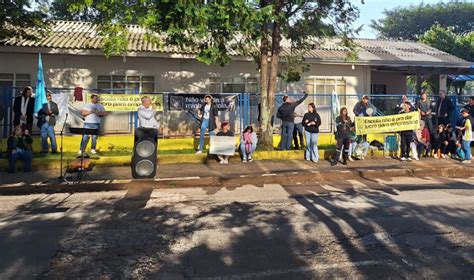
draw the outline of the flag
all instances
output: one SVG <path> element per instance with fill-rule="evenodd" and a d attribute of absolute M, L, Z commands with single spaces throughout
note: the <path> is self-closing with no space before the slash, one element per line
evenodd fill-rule
<path fill-rule="evenodd" d="M 338 95 L 335 90 L 334 92 L 333 90 L 331 98 L 332 104 L 332 109 L 333 121 L 334 119 L 334 122 L 338 115 L 339 117 L 340 105 Z M 334 124 L 335 126 L 335 123 Z"/>
<path fill-rule="evenodd" d="M 36 86 L 35 100 L 34 109 L 34 113 L 37 114 L 39 110 L 41 110 L 42 109 L 44 105 L 48 103 L 46 96 L 46 85 L 44 80 L 41 53 L 39 53 L 38 62 L 38 68 Z"/>

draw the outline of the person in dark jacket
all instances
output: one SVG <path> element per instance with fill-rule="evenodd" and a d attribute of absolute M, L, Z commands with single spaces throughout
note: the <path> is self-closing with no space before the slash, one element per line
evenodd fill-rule
<path fill-rule="evenodd" d="M 217 106 L 213 101 L 212 95 L 206 95 L 204 98 L 204 102 L 199 109 L 198 113 L 201 123 L 199 149 L 195 154 L 202 154 L 204 147 L 204 137 L 207 129 L 210 135 L 214 135 L 217 128 L 218 118 L 218 110 Z"/>
<path fill-rule="evenodd" d="M 444 91 L 440 91 L 440 97 L 436 104 L 436 107 L 437 123 L 446 125 L 446 124 L 450 123 L 450 116 L 454 110 L 454 108 L 453 104 L 449 98 L 446 98 L 446 92 Z"/>
<path fill-rule="evenodd" d="M 317 143 L 318 141 L 319 128 L 321 124 L 321 119 L 319 114 L 317 113 L 316 108 L 314 103 L 310 103 L 308 106 L 308 111 L 303 117 L 302 123 L 304 127 L 304 131 L 306 140 L 306 144 L 305 159 L 308 161 L 312 161 L 316 163 L 318 162 L 319 158 Z"/>
<path fill-rule="evenodd" d="M 14 100 L 13 110 L 14 114 L 14 126 L 21 125 L 25 129 L 31 132 L 33 124 L 34 104 L 35 100 L 32 96 L 32 87 L 25 87 L 22 92 L 21 96 L 16 97 Z"/>
<path fill-rule="evenodd" d="M 407 131 L 402 131 L 400 132 L 401 142 L 401 155 L 400 160 L 403 161 L 409 161 L 413 160 L 409 157 L 410 149 L 410 144 L 414 141 L 413 136 L 413 130 L 405 130 Z M 409 113 L 411 112 L 411 103 L 407 101 L 404 104 L 404 111 L 400 112 L 400 114 Z"/>
<path fill-rule="evenodd" d="M 469 103 L 464 106 L 464 107 L 469 113 L 469 114 L 471 117 L 474 116 L 474 97 L 470 97 L 468 102 Z"/>
<path fill-rule="evenodd" d="M 44 105 L 42 109 L 38 113 L 38 120 L 37 124 L 40 129 L 41 140 L 42 146 L 42 153 L 48 153 L 49 148 L 48 145 L 48 138 L 50 139 L 51 145 L 51 150 L 53 154 L 57 152 L 57 147 L 55 135 L 54 128 L 56 124 L 56 117 L 59 113 L 58 105 L 52 101 L 52 96 L 51 92 L 47 92 L 47 97 L 48 103 Z"/>
<path fill-rule="evenodd" d="M 280 150 L 288 150 L 291 148 L 291 144 L 293 135 L 294 125 L 294 111 L 297 106 L 303 102 L 307 98 L 308 94 L 304 92 L 304 97 L 298 100 L 299 101 L 294 101 L 291 97 L 287 96 L 283 96 L 283 103 L 278 109 L 277 113 L 277 117 L 282 120 Z"/>
<path fill-rule="evenodd" d="M 343 148 L 343 164 L 346 166 L 350 151 L 351 136 L 351 132 L 353 129 L 353 123 L 348 115 L 348 111 L 346 107 L 342 107 L 340 111 L 340 115 L 335 119 L 336 125 L 336 137 L 337 141 L 336 146 L 336 152 L 334 157 L 332 161 L 331 160 L 331 165 L 334 166 L 337 164 L 341 154 Z"/>
<path fill-rule="evenodd" d="M 353 109 L 353 114 L 354 112 L 355 116 L 370 116 L 372 115 L 367 112 L 367 109 L 371 108 L 371 106 L 369 103 L 369 97 L 366 95 L 364 95 L 361 101 L 357 102 Z"/>
<path fill-rule="evenodd" d="M 13 135 L 8 138 L 7 143 L 7 155 L 9 163 L 8 172 L 13 174 L 15 171 L 15 165 L 17 160 L 24 160 L 24 171 L 27 172 L 31 171 L 32 167 L 31 165 L 32 159 L 32 148 L 31 148 L 33 141 L 28 130 L 23 131 L 22 126 L 18 125 L 14 127 Z"/>

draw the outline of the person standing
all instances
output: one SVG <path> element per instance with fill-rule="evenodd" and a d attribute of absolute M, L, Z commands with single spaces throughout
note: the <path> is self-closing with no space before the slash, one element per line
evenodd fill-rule
<path fill-rule="evenodd" d="M 140 106 L 139 107 L 137 111 L 139 123 L 138 127 L 142 128 L 159 129 L 159 124 L 157 120 L 156 119 L 156 111 L 153 107 L 152 104 L 152 100 L 149 96 L 145 96 L 141 98 L 142 105 Z"/>
<path fill-rule="evenodd" d="M 14 115 L 14 126 L 21 125 L 23 129 L 27 130 L 30 132 L 32 131 L 33 123 L 34 106 L 35 100 L 32 96 L 32 88 L 28 86 L 23 89 L 21 96 L 16 97 L 14 101 L 13 109 Z"/>
<path fill-rule="evenodd" d="M 217 106 L 213 101 L 213 97 L 210 95 L 206 95 L 204 98 L 204 102 L 199 109 L 198 114 L 199 119 L 200 117 L 201 123 L 200 134 L 199 149 L 195 154 L 202 154 L 204 147 L 204 138 L 206 131 L 209 131 L 209 135 L 214 135 L 217 128 L 218 118 L 218 110 Z"/>
<path fill-rule="evenodd" d="M 368 113 L 367 108 L 368 110 L 371 106 L 369 103 L 369 97 L 366 95 L 365 94 L 362 98 L 362 100 L 356 103 L 353 109 L 353 114 L 354 112 L 355 116 L 370 116 L 372 115 Z"/>
<path fill-rule="evenodd" d="M 409 157 L 410 151 L 410 145 L 413 141 L 413 130 L 405 130 L 407 131 L 402 131 L 400 132 L 401 140 L 401 155 L 400 160 L 402 161 L 413 160 Z M 407 101 L 404 104 L 404 110 L 399 114 L 410 113 L 411 111 L 411 103 Z"/>
<path fill-rule="evenodd" d="M 298 105 L 295 109 L 294 114 L 294 122 L 295 126 L 293 132 L 293 137 L 294 149 L 297 150 L 301 147 L 302 149 L 304 146 L 304 140 L 303 138 L 304 128 L 302 123 L 303 117 L 307 111 L 307 106 L 303 103 Z M 299 138 L 299 143 L 298 140 L 298 136 Z"/>
<path fill-rule="evenodd" d="M 427 99 L 427 95 L 424 91 L 421 95 L 420 100 L 417 102 L 416 107 L 418 111 L 419 111 L 421 116 L 421 120 L 424 121 L 424 122 L 430 133 L 433 133 L 433 126 L 432 117 L 431 102 Z"/>
<path fill-rule="evenodd" d="M 18 125 L 14 127 L 13 133 L 7 140 L 7 155 L 9 163 L 8 168 L 8 173 L 15 173 L 16 160 L 24 160 L 24 172 L 30 172 L 32 169 L 32 145 L 33 141 L 28 130 L 23 131 L 22 126 Z"/>
<path fill-rule="evenodd" d="M 107 113 L 103 105 L 99 103 L 100 99 L 98 95 L 94 94 L 91 97 L 91 103 L 86 105 L 82 108 L 81 113 L 85 118 L 83 129 L 95 129 L 100 130 L 101 118 L 107 115 Z M 89 141 L 91 135 L 83 135 L 83 136 L 78 154 L 82 154 L 85 150 Z M 98 135 L 92 135 L 91 154 L 97 154 L 96 149 Z"/>
<path fill-rule="evenodd" d="M 454 109 L 454 107 L 450 99 L 446 97 L 446 92 L 444 91 L 440 91 L 440 97 L 436 104 L 437 124 L 442 124 L 447 125 L 445 124 L 451 123 L 450 122 L 449 118 L 452 113 Z"/>
<path fill-rule="evenodd" d="M 336 146 L 336 152 L 332 161 L 331 162 L 331 166 L 335 166 L 338 162 L 342 151 L 343 164 L 346 166 L 350 151 L 351 133 L 353 128 L 353 124 L 348 114 L 348 111 L 346 107 L 342 107 L 339 116 L 335 119 L 336 125 L 336 137 L 337 141 Z"/>
<path fill-rule="evenodd" d="M 318 140 L 319 128 L 321 124 L 321 119 L 319 114 L 317 113 L 316 108 L 314 103 L 311 103 L 307 106 L 308 110 L 304 115 L 302 121 L 305 131 L 306 144 L 305 159 L 308 161 L 312 161 L 316 163 L 319 161 L 319 156 L 317 144 L 318 144 Z"/>
<path fill-rule="evenodd" d="M 464 121 L 462 127 L 458 127 L 456 128 L 462 132 L 462 148 L 464 152 L 465 157 L 462 163 L 471 163 L 471 148 L 470 146 L 473 139 L 473 127 L 474 121 L 472 117 L 467 109 L 463 108 L 462 110 L 461 108 L 461 117 L 462 115 Z"/>
<path fill-rule="evenodd" d="M 249 126 L 244 129 L 244 130 L 241 137 L 240 148 L 243 156 L 242 161 L 242 162 L 253 161 L 253 157 L 252 159 L 253 154 L 256 149 L 258 140 L 257 135 L 253 130 L 253 126 Z"/>
<path fill-rule="evenodd" d="M 221 123 L 221 131 L 218 132 L 216 136 L 223 136 L 230 137 L 234 137 L 234 133 L 231 131 L 230 130 L 230 126 L 229 122 L 225 121 Z M 217 156 L 220 161 L 219 163 L 222 164 L 228 164 L 230 156 L 228 155 L 217 155 Z"/>
<path fill-rule="evenodd" d="M 44 105 L 42 109 L 38 113 L 38 120 L 37 124 L 40 129 L 40 133 L 42 146 L 42 153 L 48 153 L 49 148 L 48 145 L 48 138 L 50 139 L 51 145 L 51 151 L 54 155 L 57 151 L 57 147 L 55 135 L 54 128 L 56 124 L 56 117 L 59 113 L 58 105 L 52 101 L 52 96 L 51 92 L 47 92 L 46 96 L 47 96 L 48 103 Z"/>
<path fill-rule="evenodd" d="M 299 101 L 294 101 L 291 97 L 287 96 L 283 96 L 283 103 L 278 109 L 277 113 L 277 117 L 282 120 L 280 150 L 289 150 L 291 146 L 292 137 L 295 124 L 294 123 L 294 112 L 296 107 L 300 104 L 304 102 L 308 95 L 307 93 L 304 93 L 304 97 L 298 100 Z"/>

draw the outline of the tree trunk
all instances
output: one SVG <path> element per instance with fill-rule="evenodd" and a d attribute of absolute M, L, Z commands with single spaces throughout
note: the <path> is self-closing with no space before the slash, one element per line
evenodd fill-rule
<path fill-rule="evenodd" d="M 269 45 L 267 29 L 263 30 L 264 37 L 262 38 L 260 51 L 261 55 L 260 66 L 260 90 L 261 118 L 260 122 L 261 138 L 259 141 L 261 150 L 273 150 L 273 130 L 272 119 L 274 108 L 276 89 L 280 50 L 280 45 L 281 37 L 280 39 L 281 26 L 278 21 L 274 21 L 272 30 L 271 63 L 269 72 L 268 57 Z M 282 8 L 282 1 L 274 1 L 277 2 L 274 12 L 276 16 L 279 14 Z"/>
<path fill-rule="evenodd" d="M 268 55 L 269 43 L 268 38 L 265 33 L 261 40 L 260 51 L 260 81 L 259 85 L 260 89 L 260 130 L 261 136 L 258 143 L 261 150 L 273 150 L 273 129 L 271 121 L 273 109 L 269 109 L 274 107 L 269 103 L 268 86 Z"/>

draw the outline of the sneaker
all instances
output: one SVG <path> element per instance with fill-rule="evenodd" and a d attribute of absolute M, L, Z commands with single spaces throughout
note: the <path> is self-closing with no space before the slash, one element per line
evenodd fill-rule
<path fill-rule="evenodd" d="M 404 157 L 401 157 L 400 160 L 402 161 L 406 161 L 408 159 Z"/>
<path fill-rule="evenodd" d="M 244 162 L 247 162 L 247 158 L 243 158 L 242 161 L 242 162 L 246 163 Z"/>
<path fill-rule="evenodd" d="M 199 150 L 194 154 L 202 154 L 202 152 L 203 151 Z"/>
<path fill-rule="evenodd" d="M 439 157 L 435 154 L 432 156 L 436 159 L 439 159 Z"/>
<path fill-rule="evenodd" d="M 446 159 L 447 156 L 444 154 L 443 154 L 440 156 L 444 159 Z"/>
<path fill-rule="evenodd" d="M 407 158 L 408 161 L 412 161 L 413 159 L 410 157 Z M 418 160 L 417 157 L 416 159 Z"/>
<path fill-rule="evenodd" d="M 252 157 L 249 157 L 248 160 L 250 162 L 254 161 L 253 160 Z"/>
<path fill-rule="evenodd" d="M 77 154 L 80 156 L 82 154 L 82 150 L 79 150 Z"/>
<path fill-rule="evenodd" d="M 313 163 L 318 163 L 318 160 L 312 160 Z"/>
<path fill-rule="evenodd" d="M 464 160 L 462 161 L 461 162 L 461 163 L 466 164 L 470 164 L 471 162 L 471 160 Z"/>
<path fill-rule="evenodd" d="M 220 159 L 219 164 L 223 165 L 224 163 L 225 165 L 224 161 L 225 160 L 221 160 Z"/>
<path fill-rule="evenodd" d="M 92 154 L 97 154 L 96 150 L 95 149 L 91 149 L 90 152 Z"/>
<path fill-rule="evenodd" d="M 229 164 L 229 162 L 226 158 L 224 161 L 224 164 Z"/>
<path fill-rule="evenodd" d="M 414 157 L 413 159 L 417 161 L 419 161 L 419 157 Z M 411 160 L 410 158 L 409 160 Z"/>
<path fill-rule="evenodd" d="M 349 156 L 348 159 L 348 160 L 352 162 L 353 161 L 355 160 L 351 157 L 353 156 Z"/>

